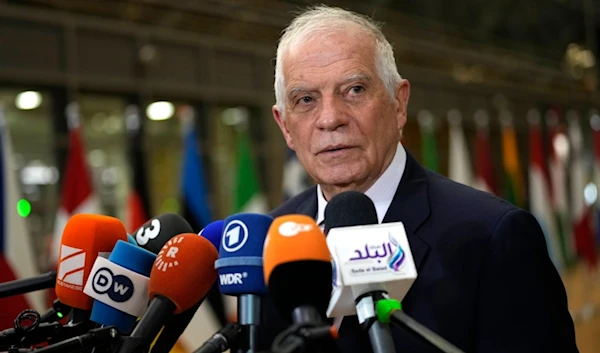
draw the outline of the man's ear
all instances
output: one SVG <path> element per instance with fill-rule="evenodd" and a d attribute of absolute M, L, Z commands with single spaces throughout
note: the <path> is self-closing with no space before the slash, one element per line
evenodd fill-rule
<path fill-rule="evenodd" d="M 410 84 L 408 80 L 402 79 L 400 83 L 396 87 L 395 97 L 397 104 L 396 116 L 397 120 L 397 127 L 400 131 L 405 126 L 407 119 L 407 108 L 410 95 Z"/>
<path fill-rule="evenodd" d="M 286 141 L 287 146 L 291 149 L 294 150 L 294 146 L 293 141 L 288 129 L 287 128 L 287 123 L 283 116 L 283 114 L 275 104 L 272 108 L 272 112 L 274 119 L 278 125 Z"/>

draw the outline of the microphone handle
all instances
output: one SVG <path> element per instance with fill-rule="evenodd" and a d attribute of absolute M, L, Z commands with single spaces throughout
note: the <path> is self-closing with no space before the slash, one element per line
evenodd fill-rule
<path fill-rule="evenodd" d="M 51 271 L 45 274 L 30 278 L 15 280 L 8 282 L 0 284 L 0 298 L 3 298 L 15 295 L 25 294 L 26 293 L 44 289 L 53 288 L 56 283 L 56 271 Z"/>
<path fill-rule="evenodd" d="M 368 333 L 374 353 L 395 353 L 395 348 L 391 332 L 389 325 L 382 323 L 378 321 L 374 321 L 370 327 Z"/>
<path fill-rule="evenodd" d="M 127 340 L 126 338 L 117 353 L 129 353 L 147 351 L 152 341 L 160 331 L 166 321 L 174 312 L 176 308 L 175 304 L 169 299 L 159 295 L 154 297 L 135 328 Z"/>
<path fill-rule="evenodd" d="M 421 324 L 401 310 L 396 310 L 390 316 L 391 322 L 399 326 L 404 327 L 422 337 L 426 341 L 442 351 L 446 353 L 465 353 L 445 339 Z"/>
<path fill-rule="evenodd" d="M 216 333 L 199 348 L 192 353 L 220 353 L 230 349 L 231 343 L 237 341 L 240 335 L 240 325 L 235 323 L 229 323 L 224 327 Z"/>
<path fill-rule="evenodd" d="M 261 306 L 261 300 L 259 296 L 254 294 L 243 294 L 238 297 L 238 320 L 242 327 L 243 336 L 247 337 L 246 342 L 247 346 L 242 348 L 245 353 L 257 353 L 258 348 L 259 330 Z"/>
<path fill-rule="evenodd" d="M 151 350 L 151 353 L 169 353 L 179 338 L 184 332 L 196 313 L 202 303 L 203 303 L 204 299 L 202 299 L 191 308 L 177 315 L 173 315 L 165 325 L 162 331 L 158 337 Z"/>
<path fill-rule="evenodd" d="M 37 349 L 33 352 L 38 353 L 57 353 L 77 351 L 83 349 L 97 346 L 98 345 L 104 345 L 113 340 L 119 339 L 120 337 L 117 330 L 114 327 L 110 326 L 91 330 L 86 334 L 68 339 L 61 342 Z"/>

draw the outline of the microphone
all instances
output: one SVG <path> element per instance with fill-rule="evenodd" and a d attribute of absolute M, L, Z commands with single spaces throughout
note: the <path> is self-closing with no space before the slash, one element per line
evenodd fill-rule
<path fill-rule="evenodd" d="M 357 314 L 359 322 L 368 333 L 374 353 L 394 353 L 395 349 L 389 325 L 376 320 L 375 304 L 378 300 L 387 298 L 388 289 L 403 298 L 416 277 L 416 271 L 402 222 L 379 225 L 375 207 L 371 199 L 362 193 L 354 191 L 347 191 L 334 196 L 328 203 L 325 210 L 325 229 L 327 233 L 327 243 L 333 258 L 334 272 L 332 279 L 334 287 L 327 313 L 328 317 L 348 316 Z"/>
<path fill-rule="evenodd" d="M 158 338 L 154 344 L 151 350 L 152 353 L 169 353 L 179 338 L 184 332 L 196 313 L 205 298 L 203 298 L 194 306 L 178 315 L 174 315 L 168 320 Z M 205 228 L 200 231 L 199 235 L 209 240 L 214 247 L 216 251 L 218 251 L 223 229 L 224 220 L 219 220 L 209 223 Z M 219 292 L 215 282 L 209 292 L 208 297 L 213 293 L 218 296 L 222 295 Z"/>
<path fill-rule="evenodd" d="M 187 233 L 175 236 L 164 245 L 155 261 L 150 275 L 149 290 L 150 304 L 131 334 L 129 338 L 125 339 L 118 352 L 121 353 L 136 352 L 140 350 L 146 351 L 161 329 L 166 320 L 174 313 L 178 314 L 192 307 L 206 295 L 218 276 L 213 265 L 219 255 L 210 242 L 194 233 Z"/>
<path fill-rule="evenodd" d="M 187 233 L 194 233 L 193 229 L 187 221 L 179 215 L 172 213 L 165 213 L 149 220 L 145 223 L 137 230 L 133 232 L 134 239 L 139 246 L 155 254 L 159 253 L 164 245 L 172 238 L 177 235 Z"/>
<path fill-rule="evenodd" d="M 378 320 L 384 323 L 393 323 L 415 333 L 425 339 L 425 341 L 433 345 L 441 351 L 447 353 L 464 353 L 464 352 L 437 334 L 418 322 L 402 311 L 402 307 L 400 301 L 393 299 L 381 299 L 376 304 L 376 309 Z"/>
<path fill-rule="evenodd" d="M 217 332 L 199 348 L 192 353 L 219 353 L 224 352 L 230 348 L 230 342 L 236 342 L 241 332 L 241 328 L 239 324 L 235 323 L 229 323 Z"/>
<path fill-rule="evenodd" d="M 97 256 L 107 258 L 118 240 L 127 241 L 127 235 L 124 225 L 116 218 L 104 215 L 90 214 L 76 214 L 71 217 L 65 226 L 61 240 L 55 292 L 58 299 L 62 303 L 73 308 L 71 314 L 70 323 L 75 323 L 87 321 L 89 312 L 92 308 L 93 299 L 83 292 L 83 287 L 87 281 Z"/>
<path fill-rule="evenodd" d="M 148 302 L 148 280 L 156 255 L 131 243 L 119 240 L 116 244 L 108 259 L 101 257 L 97 258 L 83 292 L 94 299 L 90 320 L 105 326 L 113 326 L 123 333 L 129 333 L 138 317 L 144 313 Z"/>
<path fill-rule="evenodd" d="M 276 218 L 269 229 L 264 248 L 264 276 L 273 305 L 280 316 L 294 324 L 275 339 L 272 348 L 272 352 L 288 352 L 303 351 L 309 343 L 329 346 L 325 350 L 330 352 L 339 350 L 331 339 L 337 337 L 336 330 L 325 323 L 325 316 L 332 288 L 332 275 L 331 256 L 323 233 L 312 218 L 302 215 L 289 215 Z"/>
<path fill-rule="evenodd" d="M 244 351 L 255 353 L 258 347 L 258 326 L 260 322 L 260 296 L 267 294 L 263 273 L 263 251 L 265 239 L 273 218 L 267 215 L 251 213 L 241 213 L 225 218 L 218 258 L 214 265 L 218 271 L 219 279 L 219 289 L 221 294 L 238 297 L 238 323 L 242 325 L 243 335 L 248 339 L 242 340 L 248 347 L 242 347 Z"/>
<path fill-rule="evenodd" d="M 40 318 L 40 324 L 28 331 L 11 329 L 0 332 L 0 349 L 7 344 L 29 343 L 33 344 L 45 341 L 52 342 L 76 335 L 86 331 L 91 328 L 89 321 L 89 312 L 92 307 L 93 299 L 83 293 L 83 287 L 89 276 L 95 260 L 99 256 L 107 257 L 117 241 L 127 239 L 124 225 L 117 219 L 109 216 L 86 214 L 76 214 L 70 218 L 65 226 L 61 239 L 59 261 L 56 273 L 56 283 L 55 290 L 57 298 L 52 310 Z M 71 309 L 70 321 L 64 326 L 59 322 L 51 322 L 55 317 L 62 318 L 65 309 Z"/>

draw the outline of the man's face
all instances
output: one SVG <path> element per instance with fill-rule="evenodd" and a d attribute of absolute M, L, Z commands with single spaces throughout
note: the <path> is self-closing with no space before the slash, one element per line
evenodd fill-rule
<path fill-rule="evenodd" d="M 384 171 L 391 161 L 399 139 L 399 130 L 406 123 L 406 106 L 409 95 L 409 83 L 405 80 L 396 86 L 394 99 L 390 96 L 376 70 L 374 42 L 372 37 L 356 30 L 324 36 L 317 36 L 291 49 L 283 58 L 285 106 L 285 118 L 277 107 L 273 107 L 273 114 L 284 135 L 288 146 L 296 152 L 300 161 L 315 181 L 325 187 L 329 186 L 339 191 L 347 189 L 365 191 Z"/>

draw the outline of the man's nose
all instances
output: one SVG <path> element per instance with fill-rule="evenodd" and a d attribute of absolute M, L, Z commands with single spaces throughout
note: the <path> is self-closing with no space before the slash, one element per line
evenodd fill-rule
<path fill-rule="evenodd" d="M 324 130 L 333 131 L 341 127 L 345 126 L 348 122 L 348 118 L 343 108 L 343 102 L 341 102 L 339 98 L 334 95 L 327 97 L 323 97 L 322 101 L 322 105 L 319 116 L 317 120 L 317 128 Z"/>

